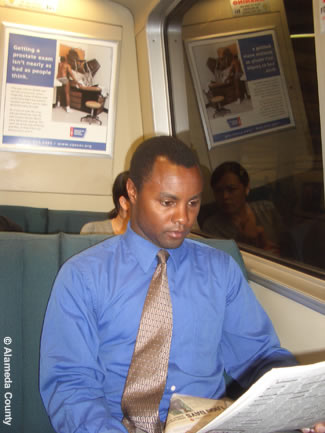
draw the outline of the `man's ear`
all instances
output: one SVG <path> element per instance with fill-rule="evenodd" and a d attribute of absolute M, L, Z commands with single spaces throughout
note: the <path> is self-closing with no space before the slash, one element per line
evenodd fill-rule
<path fill-rule="evenodd" d="M 133 182 L 129 177 L 126 184 L 126 187 L 129 199 L 130 199 L 131 204 L 135 204 L 137 199 L 137 189 Z"/>

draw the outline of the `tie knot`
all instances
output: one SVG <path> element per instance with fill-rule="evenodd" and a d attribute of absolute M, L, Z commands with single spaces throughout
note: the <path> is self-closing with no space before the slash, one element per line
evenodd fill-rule
<path fill-rule="evenodd" d="M 169 253 L 165 250 L 161 249 L 157 254 L 159 264 L 160 263 L 166 263 L 169 257 Z"/>

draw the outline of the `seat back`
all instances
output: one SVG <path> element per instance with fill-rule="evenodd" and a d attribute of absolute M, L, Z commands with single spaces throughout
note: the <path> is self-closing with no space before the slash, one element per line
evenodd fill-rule
<path fill-rule="evenodd" d="M 47 232 L 51 234 L 52 233 L 57 233 L 62 232 L 75 234 L 79 234 L 81 229 L 83 225 L 89 222 L 107 219 L 107 212 L 80 211 L 60 210 L 48 209 L 48 223 Z"/>
<path fill-rule="evenodd" d="M 33 233 L 38 233 L 43 234 L 47 233 L 48 219 L 48 208 L 37 208 L 25 206 L 5 205 L 0 205 L 0 214 L 8 218 L 18 224 L 22 228 L 24 232 Z"/>
<path fill-rule="evenodd" d="M 1 405 L 1 419 L 6 420 L 6 413 L 10 414 L 12 419 L 10 425 L 2 424 L 2 431 L 10 433 L 54 433 L 42 403 L 38 387 L 39 347 L 40 337 L 44 314 L 53 282 L 59 267 L 59 235 L 36 235 L 21 233 L 0 233 L 0 326 L 1 340 L 10 352 L 10 357 L 7 364 L 1 362 L 0 371 L 1 378 L 5 372 L 13 383 L 8 382 L 8 386 L 5 390 L 10 401 L 5 400 Z M 5 338 L 11 339 L 11 343 L 5 344 Z"/>

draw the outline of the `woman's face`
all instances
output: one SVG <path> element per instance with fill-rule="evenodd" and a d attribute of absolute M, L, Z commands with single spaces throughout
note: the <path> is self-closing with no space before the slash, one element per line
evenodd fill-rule
<path fill-rule="evenodd" d="M 249 191 L 249 187 L 245 187 L 240 181 L 239 177 L 235 173 L 229 172 L 224 175 L 216 185 L 214 190 L 215 198 L 218 208 L 224 212 L 225 214 L 232 215 L 239 213 L 245 206 L 246 202 L 246 198 Z"/>

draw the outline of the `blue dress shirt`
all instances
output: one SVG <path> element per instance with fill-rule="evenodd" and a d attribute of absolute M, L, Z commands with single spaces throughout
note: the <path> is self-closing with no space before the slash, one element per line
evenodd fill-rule
<path fill-rule="evenodd" d="M 61 433 L 92 433 L 127 432 L 122 423 L 121 398 L 133 351 L 145 297 L 157 263 L 156 255 L 159 248 L 136 234 L 129 226 L 124 235 L 111 238 L 75 256 L 64 264 L 57 276 L 47 309 L 41 341 L 40 390 L 47 411 L 56 430 Z M 166 389 L 160 405 L 160 418 L 165 421 L 171 396 L 174 392 L 210 398 L 219 398 L 225 393 L 224 370 L 246 388 L 272 366 L 292 365 L 294 361 L 290 353 L 281 348 L 270 320 L 258 302 L 235 261 L 226 253 L 186 238 L 179 248 L 168 250 L 170 254 L 167 270 L 173 309 L 173 332 Z"/>

